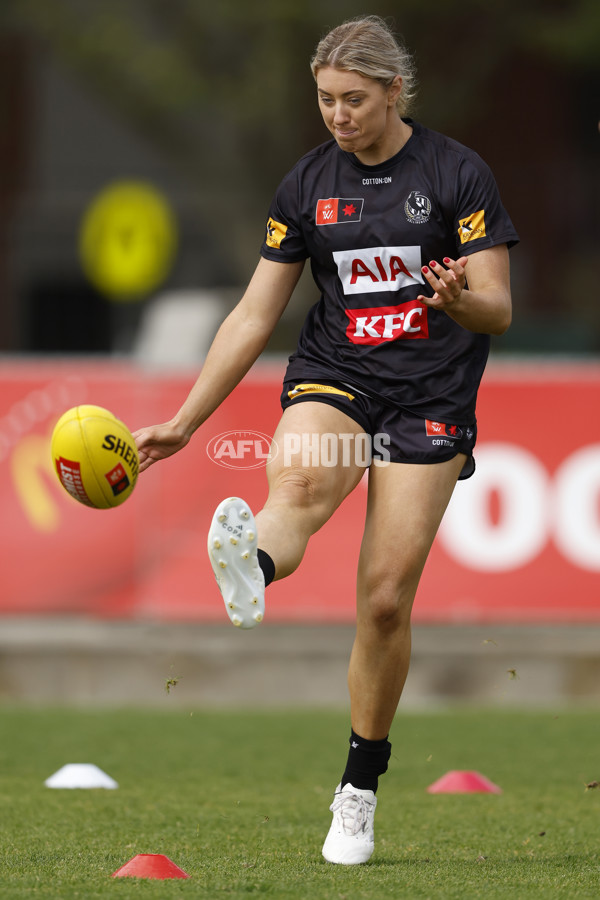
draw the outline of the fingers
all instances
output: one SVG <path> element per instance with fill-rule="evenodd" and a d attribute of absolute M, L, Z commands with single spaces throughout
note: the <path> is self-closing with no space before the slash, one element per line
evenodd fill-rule
<path fill-rule="evenodd" d="M 142 428 L 132 433 L 138 451 L 139 467 L 139 473 L 143 472 L 165 455 L 157 448 L 157 443 L 152 434 L 152 429 L 148 428 Z"/>
<path fill-rule="evenodd" d="M 435 260 L 430 261 L 429 266 L 423 266 L 421 271 L 434 293 L 433 297 L 418 296 L 418 300 L 428 306 L 442 307 L 453 304 L 459 299 L 466 282 L 466 266 L 468 262 L 468 257 L 462 257 L 457 260 L 445 257 L 442 265 Z"/>
<path fill-rule="evenodd" d="M 140 429 L 132 433 L 138 452 L 139 466 L 139 471 L 140 473 L 146 470 L 146 469 L 156 461 L 150 457 L 144 447 L 145 442 L 144 438 L 148 429 Z"/>
<path fill-rule="evenodd" d="M 143 472 L 157 462 L 166 458 L 176 452 L 175 450 L 161 446 L 150 444 L 146 449 L 142 446 L 138 446 L 139 472 Z"/>
<path fill-rule="evenodd" d="M 145 457 L 144 445 L 150 441 L 148 434 L 148 429 L 144 428 L 145 429 L 140 429 L 134 432 L 132 432 L 132 436 L 136 445 L 140 459 L 141 460 L 143 454 Z"/>
<path fill-rule="evenodd" d="M 157 460 L 150 457 L 142 451 L 138 453 L 139 459 L 139 471 L 140 473 L 144 471 L 154 464 Z"/>

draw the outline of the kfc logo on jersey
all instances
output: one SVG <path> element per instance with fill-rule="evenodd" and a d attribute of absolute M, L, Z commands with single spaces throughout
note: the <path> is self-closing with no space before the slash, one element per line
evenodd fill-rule
<path fill-rule="evenodd" d="M 345 309 L 349 322 L 346 330 L 346 334 L 351 343 L 364 345 L 377 345 L 400 339 L 425 339 L 429 337 L 428 330 L 428 308 L 415 299 L 395 306 L 355 309 Z"/>
<path fill-rule="evenodd" d="M 315 224 L 319 226 L 349 222 L 358 222 L 361 220 L 364 201 L 362 198 L 331 198 L 327 199 L 321 199 L 317 201 Z"/>
<path fill-rule="evenodd" d="M 425 283 L 420 271 L 421 259 L 420 246 L 408 246 L 406 247 L 380 247 L 352 250 L 334 251 L 333 255 L 345 295 L 375 292 L 397 291 L 410 285 Z"/>

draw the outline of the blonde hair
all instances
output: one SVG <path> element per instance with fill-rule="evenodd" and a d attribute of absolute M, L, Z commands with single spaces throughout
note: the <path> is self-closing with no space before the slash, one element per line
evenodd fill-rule
<path fill-rule="evenodd" d="M 399 115 L 405 115 L 416 94 L 416 70 L 410 53 L 406 47 L 398 41 L 385 21 L 380 17 L 373 15 L 350 20 L 330 31 L 318 44 L 311 62 L 311 69 L 315 79 L 320 68 L 329 66 L 341 70 L 352 71 L 381 83 L 385 88 L 389 87 L 397 76 L 402 76 L 402 88 L 396 104 Z"/>

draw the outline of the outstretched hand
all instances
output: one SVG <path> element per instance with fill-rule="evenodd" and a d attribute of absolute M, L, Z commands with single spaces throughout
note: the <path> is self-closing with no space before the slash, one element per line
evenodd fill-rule
<path fill-rule="evenodd" d="M 466 275 L 465 271 L 468 261 L 468 257 L 461 257 L 458 261 L 446 257 L 443 261 L 446 268 L 436 261 L 431 261 L 428 266 L 423 266 L 421 270 L 426 280 L 434 291 L 433 297 L 426 297 L 420 294 L 417 299 L 424 304 L 431 307 L 443 310 L 452 306 L 458 301 L 466 283 Z"/>
<path fill-rule="evenodd" d="M 157 461 L 167 458 L 185 447 L 189 441 L 189 436 L 183 433 L 172 421 L 155 426 L 142 428 L 133 433 L 133 437 L 137 446 L 140 464 L 139 472 L 144 471 Z"/>

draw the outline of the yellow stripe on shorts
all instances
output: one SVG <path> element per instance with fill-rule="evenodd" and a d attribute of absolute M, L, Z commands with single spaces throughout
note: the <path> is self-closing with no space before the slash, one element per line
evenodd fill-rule
<path fill-rule="evenodd" d="M 350 393 L 334 387 L 332 386 L 320 384 L 310 384 L 297 384 L 292 390 L 288 391 L 288 399 L 294 399 L 305 394 L 320 393 L 339 395 L 347 397 L 350 400 L 354 400 L 354 396 Z"/>

